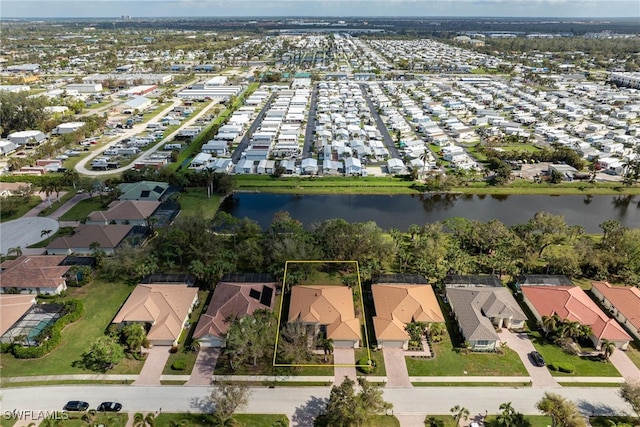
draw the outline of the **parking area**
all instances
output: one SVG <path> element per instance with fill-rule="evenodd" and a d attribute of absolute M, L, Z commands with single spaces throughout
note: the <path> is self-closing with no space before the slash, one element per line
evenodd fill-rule
<path fill-rule="evenodd" d="M 499 334 L 500 340 L 507 343 L 508 348 L 516 351 L 525 367 L 531 379 L 533 387 L 559 387 L 557 381 L 553 378 L 548 369 L 544 366 L 540 367 L 534 365 L 528 354 L 536 350 L 526 333 L 511 332 L 504 328 Z"/>

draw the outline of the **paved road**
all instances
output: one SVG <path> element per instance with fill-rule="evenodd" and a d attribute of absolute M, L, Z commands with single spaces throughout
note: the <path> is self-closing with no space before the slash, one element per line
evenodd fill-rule
<path fill-rule="evenodd" d="M 245 133 L 239 144 L 234 151 L 231 157 L 234 164 L 237 164 L 240 159 L 242 154 L 247 148 L 249 144 L 251 138 L 253 134 L 260 126 L 265 113 L 270 107 L 271 103 L 275 97 L 277 93 L 273 93 L 262 108 L 249 128 Z"/>
<path fill-rule="evenodd" d="M 575 402 L 583 413 L 600 415 L 631 414 L 631 408 L 619 397 L 617 388 L 587 388 L 583 387 L 555 388 L 467 387 L 419 387 L 415 388 L 384 388 L 384 398 L 394 404 L 394 414 L 407 415 L 448 414 L 451 407 L 457 404 L 467 407 L 471 414 L 497 413 L 499 404 L 510 401 L 515 409 L 525 414 L 538 414 L 535 404 L 548 389 Z M 123 403 L 125 412 L 157 411 L 160 407 L 165 412 L 206 412 L 212 409 L 207 399 L 211 391 L 211 387 L 165 386 L 140 386 L 136 387 L 116 385 L 94 386 L 71 385 L 67 386 L 8 388 L 2 389 L 2 410 L 60 410 L 66 401 L 73 399 L 82 399 L 94 406 L 105 400 L 115 400 Z M 250 404 L 243 411 L 247 413 L 284 413 L 301 421 L 309 414 L 316 413 L 323 408 L 330 391 L 329 387 L 278 387 L 272 388 L 251 388 Z M 297 425 L 308 425 L 298 421 Z"/>
<path fill-rule="evenodd" d="M 378 113 L 370 98 L 366 88 L 366 84 L 360 84 L 361 89 L 364 97 L 370 110 L 372 115 L 374 118 L 378 129 L 383 138 L 383 141 L 388 150 L 391 157 L 394 158 L 402 159 L 402 156 L 399 151 L 390 135 L 388 130 L 385 124 Z"/>
<path fill-rule="evenodd" d="M 313 150 L 314 134 L 316 125 L 317 95 L 317 84 L 314 84 L 312 90 L 311 95 L 310 106 L 309 110 L 307 123 L 305 129 L 305 135 L 302 153 L 302 158 L 309 158 L 313 156 Z"/>
<path fill-rule="evenodd" d="M 548 368 L 535 366 L 529 358 L 528 354 L 536 349 L 526 333 L 517 333 L 511 332 L 505 328 L 499 334 L 500 340 L 507 343 L 508 348 L 516 351 L 530 376 L 531 377 L 532 385 L 536 387 L 541 386 L 553 387 L 558 385 L 557 381 L 552 376 L 549 371 Z"/>

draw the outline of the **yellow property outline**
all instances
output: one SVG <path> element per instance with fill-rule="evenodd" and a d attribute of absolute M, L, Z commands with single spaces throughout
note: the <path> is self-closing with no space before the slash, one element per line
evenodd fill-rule
<path fill-rule="evenodd" d="M 276 363 L 279 334 L 281 324 L 283 305 L 283 301 L 286 290 L 286 280 L 289 263 L 339 263 L 343 264 L 348 263 L 354 263 L 356 267 L 357 284 L 360 295 L 360 302 L 362 310 L 364 329 L 364 336 L 363 340 L 367 353 L 367 359 L 371 361 L 371 351 L 368 340 L 368 334 L 365 309 L 358 261 L 337 261 L 301 260 L 300 261 L 293 260 L 285 262 L 285 266 L 283 278 L 283 285 L 281 294 L 280 307 L 278 317 L 278 323 L 276 333 L 276 338 L 274 347 L 273 362 L 273 367 L 368 367 L 368 365 L 352 364 L 282 364 Z"/>

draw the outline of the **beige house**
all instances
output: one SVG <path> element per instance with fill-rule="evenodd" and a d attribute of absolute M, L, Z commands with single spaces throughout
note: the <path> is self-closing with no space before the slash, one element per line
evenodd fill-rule
<path fill-rule="evenodd" d="M 409 335 L 406 331 L 406 325 L 411 322 L 440 323 L 444 322 L 444 318 L 431 285 L 423 284 L 375 284 L 371 286 L 376 314 L 372 319 L 379 348 L 399 348 L 408 349 Z"/>
<path fill-rule="evenodd" d="M 144 324 L 147 330 L 147 337 L 152 345 L 167 346 L 176 345 L 182 331 L 185 327 L 193 309 L 198 303 L 198 289 L 182 284 L 140 284 L 133 291 L 112 322 L 124 326 L 131 323 L 137 323 Z"/>
<path fill-rule="evenodd" d="M 36 300 L 35 296 L 31 295 L 7 294 L 0 294 L 0 337 L 4 334 L 23 316 L 27 313 L 32 306 L 36 304 Z"/>
<path fill-rule="evenodd" d="M 346 286 L 330 285 L 296 285 L 291 290 L 290 304 L 288 316 L 289 323 L 298 321 L 307 326 L 313 327 L 316 334 L 321 333 L 326 334 L 327 338 L 333 340 L 335 348 L 358 348 L 361 337 L 359 319 L 355 317 L 352 290 Z"/>
<path fill-rule="evenodd" d="M 66 279 L 70 267 L 60 265 L 67 256 L 28 256 L 24 255 L 12 260 L 4 261 L 0 266 L 0 293 L 44 294 L 55 295 L 67 289 Z"/>
<path fill-rule="evenodd" d="M 147 219 L 157 210 L 161 203 L 156 201 L 137 201 L 129 200 L 117 201 L 110 203 L 107 211 L 95 211 L 90 214 L 86 223 L 89 224 L 114 224 L 147 225 Z"/>

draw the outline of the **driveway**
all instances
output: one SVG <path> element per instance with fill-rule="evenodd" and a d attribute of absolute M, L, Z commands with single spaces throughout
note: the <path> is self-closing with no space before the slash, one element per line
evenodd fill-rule
<path fill-rule="evenodd" d="M 335 348 L 333 352 L 334 360 L 334 384 L 341 384 L 345 376 L 350 378 L 356 382 L 357 378 L 355 364 L 355 350 L 352 348 L 347 349 Z"/>
<path fill-rule="evenodd" d="M 412 387 L 409 377 L 404 354 L 405 353 L 403 349 L 389 348 L 384 348 L 382 349 L 387 377 L 386 387 Z"/>
<path fill-rule="evenodd" d="M 559 387 L 558 383 L 551 375 L 548 368 L 535 366 L 529 358 L 528 354 L 536 349 L 535 348 L 526 333 L 515 333 L 504 329 L 498 334 L 502 342 L 506 342 L 509 348 L 517 352 L 526 369 L 531 379 L 533 387 Z"/>
<path fill-rule="evenodd" d="M 147 358 L 138 378 L 132 385 L 161 385 L 160 378 L 162 374 L 170 353 L 169 352 L 170 347 L 166 346 L 154 346 L 154 347 L 145 351 L 147 354 Z"/>
<path fill-rule="evenodd" d="M 612 354 L 610 357 L 610 361 L 616 368 L 625 379 L 628 382 L 640 382 L 640 369 L 632 362 L 624 351 L 617 349 Z"/>
<path fill-rule="evenodd" d="M 192 386 L 206 386 L 211 385 L 214 369 L 217 363 L 218 358 L 220 354 L 220 348 L 208 347 L 201 347 L 198 352 L 195 364 L 190 377 L 185 385 Z"/>

